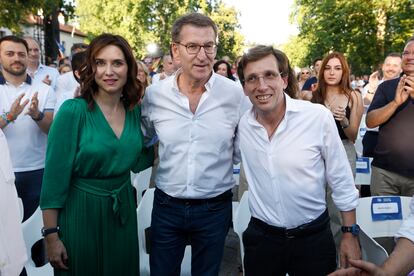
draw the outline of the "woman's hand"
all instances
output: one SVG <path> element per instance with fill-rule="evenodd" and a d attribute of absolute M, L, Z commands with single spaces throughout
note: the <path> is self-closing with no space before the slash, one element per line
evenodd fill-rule
<path fill-rule="evenodd" d="M 68 268 L 68 258 L 67 254 L 66 249 L 63 243 L 59 238 L 56 232 L 52 234 L 49 234 L 45 239 L 46 248 L 47 256 L 49 261 L 52 266 L 53 267 L 57 269 L 63 269 L 67 270 Z"/>

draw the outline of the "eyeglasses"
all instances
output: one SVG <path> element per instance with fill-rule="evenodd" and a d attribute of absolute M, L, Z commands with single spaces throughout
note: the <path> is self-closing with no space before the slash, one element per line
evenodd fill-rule
<path fill-rule="evenodd" d="M 268 71 L 261 75 L 262 76 L 254 74 L 250 75 L 244 80 L 245 84 L 252 87 L 256 87 L 259 85 L 261 77 L 263 79 L 264 83 L 268 85 L 272 84 L 276 81 L 278 77 L 283 75 L 283 73 L 280 73 L 272 71 Z"/>
<path fill-rule="evenodd" d="M 404 51 L 402 54 L 403 57 L 407 57 L 411 55 L 412 56 L 414 56 L 414 51 L 410 52 L 408 51 Z"/>
<path fill-rule="evenodd" d="M 302 74 L 309 74 L 311 73 L 307 71 L 303 71 L 303 72 L 300 73 Z"/>
<path fill-rule="evenodd" d="M 188 54 L 193 55 L 198 54 L 201 48 L 203 48 L 206 54 L 213 54 L 215 53 L 217 49 L 217 45 L 213 43 L 210 43 L 202 45 L 197 44 L 193 43 L 183 44 L 179 42 L 174 42 L 177 44 L 181 45 L 185 47 Z"/>

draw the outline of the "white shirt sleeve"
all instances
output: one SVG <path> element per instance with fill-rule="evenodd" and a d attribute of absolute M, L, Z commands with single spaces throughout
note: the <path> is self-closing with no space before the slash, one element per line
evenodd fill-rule
<path fill-rule="evenodd" d="M 332 189 L 332 199 L 340 211 L 349 211 L 357 207 L 359 194 L 354 182 L 353 176 L 346 154 L 344 147 L 341 141 L 333 118 L 331 114 L 327 114 L 326 122 L 327 130 L 324 136 L 324 146 L 322 150 L 322 154 L 325 161 L 326 173 L 326 177 L 328 184 Z"/>
<path fill-rule="evenodd" d="M 413 197 L 410 204 L 410 212 L 408 216 L 403 222 L 399 230 L 395 236 L 397 238 L 403 237 L 408 239 L 412 241 L 414 244 L 414 195 Z"/>

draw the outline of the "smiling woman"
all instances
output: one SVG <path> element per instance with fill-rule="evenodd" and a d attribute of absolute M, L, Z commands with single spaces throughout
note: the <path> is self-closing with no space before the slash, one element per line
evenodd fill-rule
<path fill-rule="evenodd" d="M 144 149 L 140 121 L 140 107 L 138 103 L 143 91 L 142 87 L 137 78 L 137 68 L 131 49 L 126 40 L 117 35 L 103 34 L 92 41 L 86 53 L 87 62 L 81 73 L 81 98 L 66 101 L 62 106 L 50 131 L 41 199 L 44 221 L 44 232 L 48 258 L 55 271 L 55 275 L 138 275 L 138 254 L 136 208 L 130 178 L 130 171 L 138 172 L 152 165 L 153 149 Z"/>

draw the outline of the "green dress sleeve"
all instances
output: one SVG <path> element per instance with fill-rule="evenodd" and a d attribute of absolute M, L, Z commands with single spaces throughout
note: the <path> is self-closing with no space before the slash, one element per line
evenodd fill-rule
<path fill-rule="evenodd" d="M 81 99 L 72 99 L 66 101 L 61 107 L 53 122 L 49 132 L 44 174 L 43 179 L 40 201 L 40 209 L 62 208 L 67 198 L 78 147 L 78 140 L 82 116 L 87 108 L 86 102 Z"/>
<path fill-rule="evenodd" d="M 141 121 L 141 107 L 140 105 L 135 108 L 135 114 L 138 124 L 137 131 L 138 131 L 141 138 L 141 147 L 142 149 L 140 154 L 138 157 L 138 161 L 132 169 L 133 173 L 138 173 L 152 166 L 153 166 L 154 160 L 154 148 L 153 146 L 147 147 L 144 146 L 142 129 L 141 129 L 140 125 Z"/>
<path fill-rule="evenodd" d="M 137 163 L 132 170 L 134 173 L 138 173 L 152 166 L 153 166 L 154 160 L 154 146 L 148 147 L 143 146 Z"/>

